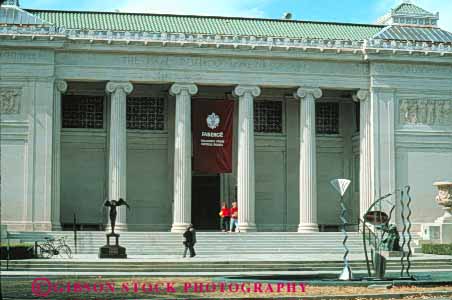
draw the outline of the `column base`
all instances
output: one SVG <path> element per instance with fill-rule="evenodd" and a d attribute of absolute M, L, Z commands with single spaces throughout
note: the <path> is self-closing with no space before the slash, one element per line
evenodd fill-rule
<path fill-rule="evenodd" d="M 256 232 L 257 230 L 256 225 L 253 223 L 246 223 L 244 224 L 239 222 L 239 228 L 240 232 Z"/>
<path fill-rule="evenodd" d="M 191 223 L 183 223 L 181 224 L 172 224 L 171 232 L 180 233 L 181 233 L 185 232 L 187 228 L 190 224 Z M 196 231 L 196 228 L 195 229 Z"/>
<path fill-rule="evenodd" d="M 312 223 L 306 223 L 302 224 L 299 224 L 298 228 L 298 232 L 302 233 L 319 232 L 318 224 Z"/>
<path fill-rule="evenodd" d="M 33 222 L 33 231 L 52 231 L 52 226 L 51 222 Z"/>
<path fill-rule="evenodd" d="M 52 223 L 52 231 L 62 231 L 62 227 L 60 223 Z"/>

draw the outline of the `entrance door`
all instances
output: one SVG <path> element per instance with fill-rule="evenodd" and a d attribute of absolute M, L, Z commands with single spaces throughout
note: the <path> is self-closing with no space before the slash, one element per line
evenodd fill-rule
<path fill-rule="evenodd" d="M 218 214 L 220 210 L 220 176 L 217 175 L 213 176 L 192 176 L 192 201 L 191 216 L 192 222 L 196 229 L 207 230 L 220 230 L 220 220 Z"/>

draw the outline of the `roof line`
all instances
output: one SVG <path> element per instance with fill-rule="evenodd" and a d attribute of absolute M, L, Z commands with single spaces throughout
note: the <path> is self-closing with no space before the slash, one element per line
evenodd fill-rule
<path fill-rule="evenodd" d="M 375 39 L 383 33 L 388 30 L 392 27 L 392 25 L 388 25 L 386 26 L 376 34 L 372 36 L 372 39 Z"/>
<path fill-rule="evenodd" d="M 428 11 L 425 9 L 419 6 L 412 3 L 405 3 L 403 2 L 401 3 L 396 7 L 391 10 L 391 11 L 395 11 L 394 12 L 401 8 L 402 6 L 406 5 L 410 5 L 416 7 L 420 9 L 426 13 L 427 13 L 431 16 L 432 16 L 436 15 L 432 12 Z M 421 15 L 423 14 L 418 14 Z M 424 15 L 426 15 L 425 13 Z"/>
<path fill-rule="evenodd" d="M 36 12 L 64 13 L 73 13 L 96 14 L 107 14 L 130 15 L 157 16 L 179 17 L 198 18 L 207 18 L 240 20 L 272 21 L 274 22 L 291 23 L 306 23 L 317 24 L 340 25 L 355 26 L 374 27 L 378 27 L 382 28 L 386 25 L 374 24 L 357 23 L 337 22 L 320 21 L 300 20 L 296 20 L 274 19 L 268 18 L 246 17 L 233 17 L 225 16 L 203 15 L 196 15 L 190 14 L 186 15 L 182 14 L 175 14 L 153 13 L 146 13 L 124 12 L 97 11 L 80 11 L 76 10 L 72 11 L 66 10 L 52 10 L 30 9 L 23 8 L 23 10 L 31 13 Z"/>

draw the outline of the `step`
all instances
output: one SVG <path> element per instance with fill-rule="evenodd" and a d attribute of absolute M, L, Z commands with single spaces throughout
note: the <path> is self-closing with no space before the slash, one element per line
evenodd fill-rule
<path fill-rule="evenodd" d="M 184 261 L 170 262 L 135 262 L 123 261 L 119 262 L 105 261 L 86 262 L 74 261 L 69 261 L 65 262 L 49 260 L 31 260 L 27 261 L 10 261 L 9 266 L 9 270 L 24 271 L 61 271 L 84 272 L 209 272 L 214 273 L 219 272 L 256 271 L 340 271 L 343 267 L 343 263 L 339 261 L 323 262 L 324 261 L 310 262 L 279 262 L 261 261 L 233 263 Z M 438 269 L 452 269 L 452 259 L 447 260 L 429 260 L 412 262 L 411 270 Z M 366 265 L 365 261 L 353 261 L 349 263 L 353 270 L 366 270 Z M 387 270 L 394 271 L 400 270 L 400 264 L 395 261 L 388 261 Z M 2 270 L 6 270 L 5 262 L 2 262 Z"/>

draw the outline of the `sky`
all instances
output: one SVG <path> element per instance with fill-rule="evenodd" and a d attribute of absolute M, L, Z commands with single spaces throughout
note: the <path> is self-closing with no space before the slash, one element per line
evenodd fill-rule
<path fill-rule="evenodd" d="M 291 12 L 294 19 L 303 20 L 362 23 L 371 23 L 399 4 L 403 0 L 109 0 L 19 0 L 22 8 L 47 9 L 108 11 L 161 13 L 185 14 L 250 17 L 275 18 L 281 18 L 285 12 Z M 411 0 L 412 3 L 434 13 L 440 12 L 440 27 L 452 32 L 452 0 Z"/>

